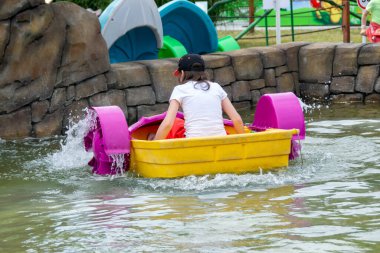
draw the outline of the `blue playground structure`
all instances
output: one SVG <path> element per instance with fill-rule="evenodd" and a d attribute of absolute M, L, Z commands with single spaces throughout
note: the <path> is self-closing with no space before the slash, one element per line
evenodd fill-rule
<path fill-rule="evenodd" d="M 218 44 L 218 39 L 216 30 L 212 21 L 206 13 L 196 5 L 190 2 L 182 0 L 174 0 L 160 7 L 159 11 L 161 18 L 163 27 L 164 35 L 173 38 L 181 43 L 188 53 L 193 53 L 202 54 L 214 52 L 217 50 Z"/>
<path fill-rule="evenodd" d="M 157 6 L 153 0 L 114 0 L 105 10 L 99 18 L 101 28 L 101 32 L 107 44 L 111 63 L 124 62 L 139 60 L 157 59 L 159 50 L 163 44 L 163 36 L 161 19 L 157 10 Z"/>
<path fill-rule="evenodd" d="M 107 44 L 111 63 L 145 60 L 163 58 L 180 57 L 187 53 L 191 53 L 204 54 L 219 51 L 228 51 L 240 48 L 237 42 L 230 36 L 218 40 L 217 32 L 213 23 L 209 16 L 199 7 L 194 3 L 184 0 L 173 0 L 162 6 L 158 10 L 154 0 L 114 0 L 105 10 L 99 18 L 102 34 Z"/>

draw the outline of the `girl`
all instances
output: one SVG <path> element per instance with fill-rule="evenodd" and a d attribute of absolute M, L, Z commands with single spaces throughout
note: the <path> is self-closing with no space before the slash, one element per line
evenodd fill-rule
<path fill-rule="evenodd" d="M 173 74 L 178 77 L 180 84 L 176 86 L 173 91 L 169 100 L 169 107 L 166 116 L 160 125 L 155 136 L 154 140 L 165 139 L 174 123 L 178 109 L 181 105 L 184 113 L 185 123 L 185 134 L 186 138 L 194 137 L 226 135 L 226 133 L 223 122 L 223 111 L 227 114 L 232 121 L 235 129 L 237 133 L 244 133 L 244 128 L 242 120 L 240 116 L 237 112 L 228 98 L 226 93 L 219 84 L 207 80 L 204 61 L 199 54 L 188 54 L 180 58 L 177 69 Z"/>
<path fill-rule="evenodd" d="M 367 5 L 365 10 L 363 10 L 361 22 L 361 29 L 360 34 L 363 36 L 367 36 L 370 41 L 370 42 L 377 43 L 375 42 L 380 42 L 380 0 L 371 0 Z M 368 13 L 369 14 L 371 15 L 371 19 L 370 26 L 366 30 L 366 25 Z"/>

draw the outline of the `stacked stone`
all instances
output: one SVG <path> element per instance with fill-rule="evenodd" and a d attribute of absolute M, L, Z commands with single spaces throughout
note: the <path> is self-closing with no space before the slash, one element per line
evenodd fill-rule
<path fill-rule="evenodd" d="M 375 102 L 380 102 L 380 80 L 379 75 L 380 53 L 380 44 L 348 44 L 316 43 L 302 47 L 299 52 L 299 71 L 300 93 L 301 97 L 319 100 L 324 100 L 328 99 L 335 103 L 354 102 L 362 102 L 366 103 Z"/>

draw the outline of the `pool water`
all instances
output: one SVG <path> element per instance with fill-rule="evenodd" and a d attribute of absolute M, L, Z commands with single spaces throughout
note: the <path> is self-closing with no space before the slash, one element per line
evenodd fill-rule
<path fill-rule="evenodd" d="M 380 252 L 380 105 L 321 105 L 305 105 L 306 132 L 307 136 L 303 144 L 301 159 L 291 162 L 288 168 L 261 174 L 225 174 L 174 179 L 151 179 L 137 178 L 128 174 L 122 177 L 103 177 L 91 175 L 91 168 L 86 165 L 91 155 L 84 152 L 81 142 L 84 126 L 79 124 L 72 127 L 67 138 L 33 139 L 18 141 L 0 141 L 0 252 L 319 252 Z M 246 121 L 252 121 L 254 111 L 242 112 Z"/>

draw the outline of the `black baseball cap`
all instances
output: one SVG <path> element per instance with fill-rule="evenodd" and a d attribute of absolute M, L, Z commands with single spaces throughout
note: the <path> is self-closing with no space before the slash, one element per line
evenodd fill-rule
<path fill-rule="evenodd" d="M 182 70 L 185 71 L 204 71 L 205 69 L 205 65 L 204 61 L 200 55 L 196 54 L 187 54 L 183 56 L 182 56 L 179 61 L 177 70 L 173 73 L 175 77 L 176 76 L 179 76 Z"/>

